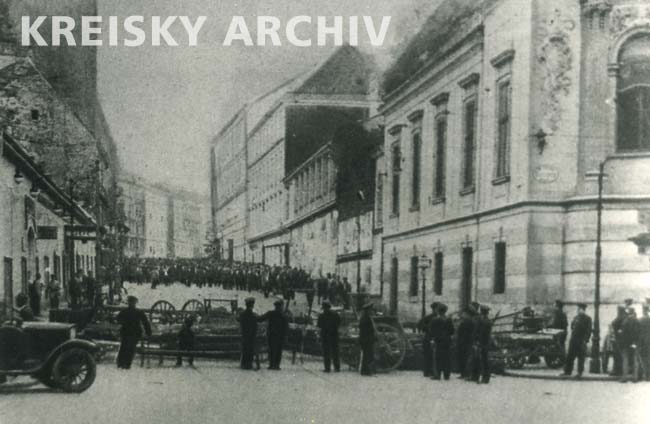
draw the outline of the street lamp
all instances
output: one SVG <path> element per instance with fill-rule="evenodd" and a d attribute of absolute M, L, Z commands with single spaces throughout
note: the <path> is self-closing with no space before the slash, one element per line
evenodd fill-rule
<path fill-rule="evenodd" d="M 600 319 L 599 312 L 601 300 L 600 297 L 601 273 L 601 269 L 602 249 L 601 245 L 602 237 L 602 222 L 603 200 L 603 183 L 606 175 L 604 171 L 606 163 L 611 158 L 607 158 L 600 163 L 598 173 L 588 172 L 586 177 L 597 177 L 598 185 L 597 210 L 597 233 L 595 257 L 595 281 L 594 304 L 594 319 L 592 345 L 590 368 L 590 373 L 595 374 L 601 373 L 600 348 Z"/>
<path fill-rule="evenodd" d="M 418 267 L 420 268 L 422 276 L 422 309 L 421 313 L 423 319 L 426 315 L 426 270 L 431 267 L 431 259 L 423 254 L 418 259 Z"/>

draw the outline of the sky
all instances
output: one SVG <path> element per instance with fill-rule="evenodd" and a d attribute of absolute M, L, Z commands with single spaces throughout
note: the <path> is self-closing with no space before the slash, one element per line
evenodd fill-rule
<path fill-rule="evenodd" d="M 103 16 L 117 16 L 144 15 L 146 21 L 152 16 L 208 16 L 197 47 L 188 47 L 181 30 L 174 33 L 181 46 L 175 47 L 144 45 L 140 47 L 100 47 L 98 55 L 98 86 L 100 100 L 117 146 L 121 164 L 125 170 L 153 181 L 175 185 L 207 195 L 209 187 L 209 142 L 219 130 L 244 103 L 266 92 L 289 78 L 310 68 L 326 59 L 335 50 L 334 46 L 302 48 L 289 45 L 259 47 L 223 46 L 222 42 L 233 15 L 240 15 L 247 19 L 254 37 L 254 18 L 259 15 L 277 16 L 284 24 L 290 17 L 299 15 L 320 16 L 373 16 L 378 25 L 382 16 L 392 16 L 391 26 L 384 46 L 377 49 L 366 45 L 361 48 L 376 56 L 379 65 L 385 67 L 397 50 L 397 46 L 414 33 L 435 8 L 439 0 L 264 0 L 102 0 L 98 13 Z"/>

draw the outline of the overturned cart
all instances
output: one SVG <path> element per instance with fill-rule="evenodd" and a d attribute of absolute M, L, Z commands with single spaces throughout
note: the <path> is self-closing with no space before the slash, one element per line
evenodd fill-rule
<path fill-rule="evenodd" d="M 202 301 L 191 299 L 184 303 L 183 307 L 178 311 L 169 301 L 157 301 L 148 312 L 152 328 L 152 336 L 142 341 L 137 350 L 142 365 L 151 363 L 152 358 L 156 359 L 161 365 L 165 358 L 175 358 L 179 356 L 212 359 L 238 359 L 241 354 L 241 341 L 240 328 L 237 319 L 237 299 L 206 299 Z M 103 314 L 101 319 L 88 324 L 84 333 L 87 338 L 109 342 L 119 340 L 119 327 L 114 318 L 117 311 L 113 309 L 112 313 Z M 193 329 L 195 336 L 195 345 L 192 351 L 178 350 L 178 335 L 185 319 L 191 316 L 196 319 Z M 257 335 L 256 362 L 258 368 L 264 359 L 266 348 L 264 328 L 260 328 Z"/>
<path fill-rule="evenodd" d="M 375 367 L 378 372 L 389 372 L 402 366 L 409 351 L 413 349 L 407 335 L 396 317 L 373 316 L 377 339 L 375 346 Z M 318 356 L 322 355 L 322 350 L 318 328 L 312 324 L 316 319 L 307 319 L 303 317 L 290 325 L 289 338 L 289 347 L 292 351 L 294 363 L 299 354 L 302 361 L 302 354 Z M 340 331 L 339 344 L 341 362 L 348 365 L 352 369 L 358 369 L 360 360 L 359 327 L 355 316 L 342 313 L 342 323 Z"/>
<path fill-rule="evenodd" d="M 539 363 L 542 358 L 547 366 L 554 369 L 562 367 L 565 361 L 564 340 L 566 333 L 561 330 L 547 328 L 546 323 L 549 318 L 546 314 L 538 315 L 529 307 L 511 314 L 496 317 L 494 321 L 493 337 L 499 351 L 504 358 L 507 368 L 516 369 L 521 369 L 527 364 Z"/>

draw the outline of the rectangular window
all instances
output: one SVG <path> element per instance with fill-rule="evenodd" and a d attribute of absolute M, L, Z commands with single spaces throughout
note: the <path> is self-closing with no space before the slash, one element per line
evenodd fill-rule
<path fill-rule="evenodd" d="M 392 215 L 399 215 L 400 205 L 400 185 L 401 163 L 401 151 L 399 145 L 395 145 L 392 149 Z"/>
<path fill-rule="evenodd" d="M 496 242 L 495 245 L 494 278 L 494 294 L 501 294 L 505 293 L 506 283 L 506 242 Z"/>
<path fill-rule="evenodd" d="M 434 259 L 434 293 L 439 296 L 443 294 L 443 273 L 444 257 L 442 252 L 436 252 Z"/>
<path fill-rule="evenodd" d="M 410 277 L 409 296 L 414 297 L 418 296 L 418 256 L 413 256 L 415 257 L 411 257 L 410 268 Z"/>
<path fill-rule="evenodd" d="M 475 130 L 476 122 L 477 104 L 475 98 L 466 102 L 464 108 L 464 139 L 463 160 L 462 175 L 463 189 L 474 188 L 474 165 L 476 138 Z"/>
<path fill-rule="evenodd" d="M 502 178 L 510 175 L 509 164 L 511 128 L 511 85 L 510 80 L 506 80 L 499 83 L 498 87 L 497 128 L 496 165 L 496 178 Z"/>
<path fill-rule="evenodd" d="M 436 155 L 435 160 L 434 193 L 434 199 L 441 199 L 445 197 L 445 172 L 446 160 L 445 156 L 447 136 L 447 118 L 445 114 L 436 120 L 436 126 L 435 130 L 436 136 Z"/>
<path fill-rule="evenodd" d="M 411 206 L 414 208 L 418 208 L 420 204 L 421 157 L 422 144 L 420 131 L 418 130 L 413 133 L 413 147 L 412 158 L 413 162 L 412 167 L 412 194 L 411 198 L 412 200 Z"/>

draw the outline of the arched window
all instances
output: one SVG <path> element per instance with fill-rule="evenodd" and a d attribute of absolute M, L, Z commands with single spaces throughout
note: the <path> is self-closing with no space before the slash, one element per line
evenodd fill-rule
<path fill-rule="evenodd" d="M 617 140 L 617 150 L 622 152 L 631 151 L 650 151 L 650 34 L 643 34 L 632 38 L 625 43 L 619 54 L 619 73 L 617 91 L 617 117 L 618 121 Z"/>

